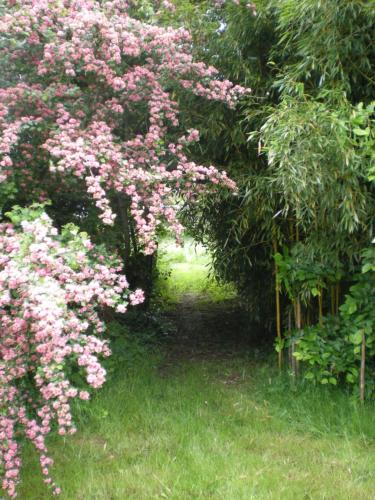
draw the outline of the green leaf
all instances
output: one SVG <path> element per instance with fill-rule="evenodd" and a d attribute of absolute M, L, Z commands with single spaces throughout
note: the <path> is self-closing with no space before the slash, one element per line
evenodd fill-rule
<path fill-rule="evenodd" d="M 375 270 L 375 265 L 370 263 L 366 263 L 362 268 L 362 273 L 366 273 L 371 270 Z"/>
<path fill-rule="evenodd" d="M 358 330 L 358 331 L 350 336 L 350 338 L 351 342 L 357 345 L 358 345 L 362 343 L 362 337 L 363 333 L 362 330 Z"/>
<path fill-rule="evenodd" d="M 356 128 L 353 129 L 353 133 L 358 136 L 369 136 L 370 132 L 370 130 L 368 126 L 366 129 Z"/>
<path fill-rule="evenodd" d="M 304 358 L 304 357 L 303 353 L 299 352 L 294 352 L 293 355 L 297 360 L 303 360 Z"/>

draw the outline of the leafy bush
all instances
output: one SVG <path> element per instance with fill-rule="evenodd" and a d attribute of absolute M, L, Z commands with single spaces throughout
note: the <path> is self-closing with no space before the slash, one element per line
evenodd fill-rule
<path fill-rule="evenodd" d="M 321 325 L 307 327 L 293 334 L 289 342 L 295 342 L 296 350 L 294 355 L 297 359 L 305 362 L 305 378 L 314 380 L 322 384 L 336 384 L 343 379 L 350 384 L 358 384 L 361 360 L 361 345 L 364 340 L 366 349 L 367 379 L 372 380 L 375 374 L 375 247 L 370 247 L 362 252 L 363 258 L 362 273 L 358 275 L 356 282 L 352 285 L 340 309 L 340 315 L 324 317 Z"/>

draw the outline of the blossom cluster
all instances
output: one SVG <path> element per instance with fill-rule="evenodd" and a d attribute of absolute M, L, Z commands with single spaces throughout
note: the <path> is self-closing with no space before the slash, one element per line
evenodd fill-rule
<path fill-rule="evenodd" d="M 110 352 L 107 341 L 98 336 L 105 328 L 99 316 L 99 309 L 106 305 L 124 313 L 129 302 L 135 305 L 143 301 L 143 291 L 137 290 L 128 296 L 128 284 L 116 259 L 95 254 L 95 249 L 86 235 L 69 225 L 59 234 L 46 214 L 36 210 L 16 210 L 11 216 L 16 223 L 0 223 L 0 462 L 4 469 L 2 488 L 11 496 L 16 496 L 16 489 L 21 465 L 20 448 L 18 437 L 21 431 L 34 445 L 39 454 L 45 483 L 50 485 L 56 495 L 60 489 L 53 484 L 49 470 L 53 460 L 48 455 L 45 438 L 50 431 L 52 422 L 56 421 L 59 434 L 74 433 L 75 429 L 72 418 L 70 402 L 72 398 L 89 399 L 89 393 L 85 387 L 76 387 L 69 380 L 69 367 L 75 364 L 83 373 L 83 383 L 94 389 L 101 387 L 105 380 L 105 371 L 100 362 L 100 356 L 108 356 Z"/>
<path fill-rule="evenodd" d="M 176 197 L 188 197 L 191 201 L 218 184 L 235 189 L 226 174 L 211 166 L 198 165 L 187 158 L 189 144 L 197 139 L 198 133 L 181 132 L 178 102 L 174 96 L 189 93 L 208 99 L 222 102 L 232 107 L 247 90 L 222 78 L 215 68 L 193 60 L 191 38 L 188 30 L 167 28 L 146 24 L 129 16 L 124 2 L 114 1 L 75 0 L 55 1 L 15 0 L 0 22 L 0 32 L 5 41 L 2 56 L 11 63 L 23 68 L 22 82 L 1 90 L 0 129 L 0 181 L 32 166 L 33 161 L 39 168 L 43 162 L 48 165 L 49 175 L 84 180 L 88 194 L 92 197 L 102 223 L 111 225 L 115 222 L 117 208 L 110 205 L 113 193 L 128 197 L 131 213 L 136 223 L 139 238 L 147 253 L 153 252 L 156 226 L 165 220 L 178 237 L 182 229 L 174 209 Z M 36 124 L 32 130 L 33 158 L 27 158 L 27 145 L 21 141 L 24 121 Z M 16 39 L 23 41 L 16 50 L 9 51 L 6 42 Z M 129 127 L 127 123 L 138 122 L 141 116 L 142 126 Z M 32 59 L 33 64 L 21 64 Z"/>
<path fill-rule="evenodd" d="M 113 206 L 113 200 L 125 200 L 136 225 L 138 237 L 146 254 L 155 251 L 155 232 L 160 222 L 166 222 L 179 238 L 183 228 L 177 218 L 176 201 L 182 198 L 193 202 L 219 186 L 234 191 L 235 185 L 224 172 L 212 166 L 200 165 L 189 159 L 189 147 L 200 138 L 196 129 L 185 130 L 179 117 L 179 98 L 208 99 L 233 107 L 248 90 L 225 80 L 214 67 L 193 60 L 191 35 L 184 29 L 163 28 L 142 22 L 129 16 L 128 2 L 121 0 L 10 0 L 4 7 L 0 21 L 0 55 L 6 86 L 0 88 L 0 183 L 15 185 L 25 200 L 44 200 L 53 189 L 71 191 L 91 199 L 103 224 L 114 225 L 122 203 Z M 34 444 L 39 453 L 43 476 L 56 495 L 60 490 L 53 484 L 49 471 L 52 461 L 47 452 L 45 438 L 55 421 L 60 435 L 74 432 L 70 403 L 72 398 L 89 399 L 87 388 L 72 386 L 68 372 L 74 364 L 85 376 L 87 385 L 95 390 L 103 384 L 106 376 L 99 357 L 109 355 L 109 346 L 99 335 L 105 329 L 99 311 L 101 307 L 110 307 L 121 313 L 143 301 L 143 291 L 128 292 L 128 284 L 117 262 L 102 255 L 97 256 L 87 236 L 80 235 L 71 225 L 59 235 L 47 215 L 31 213 L 12 214 L 12 222 L 0 224 L 0 459 L 4 472 L 3 488 L 14 497 L 21 467 L 19 435 L 22 431 Z M 173 9 L 172 2 L 161 2 L 164 8 Z"/>

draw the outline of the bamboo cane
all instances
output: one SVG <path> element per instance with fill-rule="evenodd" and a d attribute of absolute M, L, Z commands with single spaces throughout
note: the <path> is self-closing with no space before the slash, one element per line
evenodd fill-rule
<path fill-rule="evenodd" d="M 323 291 L 324 290 L 320 289 L 318 297 L 319 309 L 319 325 L 322 325 L 323 311 Z"/>
<path fill-rule="evenodd" d="M 277 338 L 279 343 L 278 360 L 278 367 L 280 371 L 282 367 L 282 361 L 281 338 L 281 321 L 280 298 L 280 292 L 278 272 L 278 267 L 275 262 L 275 291 L 276 313 L 276 322 Z M 274 255 L 277 251 L 277 244 L 276 240 L 273 240 L 273 245 Z"/>
<path fill-rule="evenodd" d="M 362 333 L 362 339 L 361 356 L 360 377 L 360 399 L 361 403 L 364 403 L 365 397 L 365 360 L 366 354 L 365 335 L 363 331 Z"/>
<path fill-rule="evenodd" d="M 333 285 L 332 284 L 330 288 L 331 296 L 331 311 L 332 315 L 334 315 L 336 310 L 335 297 L 335 286 Z"/>
<path fill-rule="evenodd" d="M 336 285 L 336 315 L 338 314 L 339 308 L 340 292 L 340 283 L 339 281 Z"/>

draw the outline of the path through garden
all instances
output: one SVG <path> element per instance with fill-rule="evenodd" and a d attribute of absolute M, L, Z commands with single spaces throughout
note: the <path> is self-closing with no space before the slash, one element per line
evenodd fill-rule
<path fill-rule="evenodd" d="M 157 349 L 148 349 L 128 342 L 128 354 L 132 352 L 111 375 L 106 385 L 91 402 L 77 406 L 75 413 L 80 425 L 76 436 L 51 438 L 49 442 L 51 454 L 55 458 L 54 476 L 61 487 L 63 500 L 134 500 L 162 499 L 181 500 L 200 499 L 229 500 L 372 499 L 375 488 L 375 432 L 373 422 L 373 406 L 362 407 L 337 388 L 313 387 L 302 383 L 292 388 L 288 373 L 280 377 L 276 369 L 271 370 L 267 350 L 257 349 L 245 316 L 240 312 L 234 291 L 230 286 L 219 286 L 206 278 L 208 258 L 203 252 L 196 254 L 193 245 L 183 249 L 167 248 L 161 262 L 158 294 L 165 324 L 164 340 Z M 29 446 L 25 453 L 25 465 L 20 493 L 21 500 L 39 500 L 51 498 L 42 483 L 36 457 Z"/>

